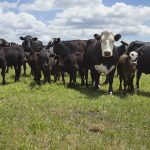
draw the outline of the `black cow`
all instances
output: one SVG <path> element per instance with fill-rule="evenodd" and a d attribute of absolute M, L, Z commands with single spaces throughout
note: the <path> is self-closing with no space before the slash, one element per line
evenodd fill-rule
<path fill-rule="evenodd" d="M 66 56 L 67 54 L 75 52 L 79 52 L 84 53 L 86 48 L 87 40 L 79 40 L 65 41 L 61 41 L 60 38 L 54 38 L 52 42 L 49 43 L 49 45 L 53 46 L 53 50 L 55 54 L 56 52 L 56 54 L 61 56 L 62 57 Z"/>
<path fill-rule="evenodd" d="M 131 42 L 128 48 L 128 52 L 135 51 L 139 54 L 140 53 L 142 53 L 141 57 L 138 58 L 137 69 L 137 77 L 136 84 L 138 90 L 139 88 L 139 81 L 142 74 L 142 73 L 149 74 L 150 74 L 150 66 L 149 68 L 150 64 L 150 42 L 134 41 L 132 42 Z"/>
<path fill-rule="evenodd" d="M 63 65 L 62 65 L 64 69 L 63 70 L 69 73 L 70 77 L 70 85 L 71 83 L 74 87 L 76 80 L 75 82 L 76 74 L 77 69 L 79 73 L 81 78 L 81 84 L 84 85 L 84 72 L 83 59 L 83 55 L 85 52 L 85 50 L 87 42 L 86 40 L 82 40 L 64 41 L 60 42 L 60 38 L 54 38 L 52 43 L 50 43 L 53 47 L 53 49 L 54 53 L 60 56 L 61 60 L 62 63 L 63 61 Z M 62 77 L 64 82 L 64 77 L 62 72 Z M 65 63 L 68 62 L 70 63 Z"/>
<path fill-rule="evenodd" d="M 34 76 L 34 80 L 37 81 L 38 84 L 40 84 L 41 75 L 41 71 L 43 73 L 44 77 L 44 83 L 47 82 L 51 83 L 51 74 L 55 75 L 54 76 L 54 82 L 56 82 L 59 77 L 60 69 L 59 65 L 58 67 L 59 57 L 53 54 L 50 54 L 49 52 L 42 50 L 44 51 L 38 52 L 31 52 L 28 56 L 28 62 Z"/>
<path fill-rule="evenodd" d="M 75 53 L 70 53 L 63 58 L 64 59 L 60 58 L 60 61 L 59 66 L 61 67 L 62 79 L 65 84 L 64 73 L 65 72 L 67 72 L 69 74 L 70 78 L 69 86 L 71 86 L 75 87 L 76 83 L 76 75 L 77 71 L 78 71 L 81 78 L 81 85 L 84 85 L 84 76 L 83 61 L 83 54 L 80 52 L 73 52 Z"/>
<path fill-rule="evenodd" d="M 93 80 L 95 83 L 95 88 L 98 88 L 99 82 L 100 73 L 104 73 L 107 75 L 109 84 L 109 88 L 108 92 L 111 94 L 113 93 L 113 89 L 112 87 L 114 74 L 115 72 L 116 66 L 118 59 L 118 54 L 116 48 L 114 44 L 114 41 L 118 41 L 121 37 L 120 33 L 114 36 L 111 32 L 105 31 L 100 34 L 102 35 L 95 34 L 94 36 L 96 40 L 89 40 L 87 44 L 87 49 L 86 47 L 84 61 L 86 69 L 86 84 L 88 87 L 88 69 L 90 69 Z"/>
<path fill-rule="evenodd" d="M 25 60 L 25 57 L 23 48 L 22 48 L 18 46 L 14 46 L 12 47 L 4 47 L 0 48 L 0 66 L 2 69 L 1 74 L 3 78 L 3 79 L 2 83 L 4 84 L 6 83 L 5 79 L 5 75 L 6 65 L 7 67 L 11 66 L 11 67 L 13 66 L 15 70 L 15 81 L 19 80 L 21 71 L 21 67 L 23 64 Z"/>
<path fill-rule="evenodd" d="M 29 36 L 24 37 L 20 37 L 20 40 L 23 40 L 22 45 L 23 48 L 25 52 L 37 52 L 41 51 L 44 47 L 42 41 L 39 41 L 37 37 L 32 38 L 34 37 L 27 35 Z"/>
<path fill-rule="evenodd" d="M 9 46 L 9 42 L 8 42 L 4 39 L 0 39 L 0 47 L 8 47 Z"/>
<path fill-rule="evenodd" d="M 35 82 L 36 80 L 39 85 L 40 83 L 41 76 L 41 72 L 43 73 L 44 77 L 44 83 L 48 81 L 49 83 L 50 81 L 50 73 L 51 67 L 49 57 L 49 53 L 41 51 L 42 52 L 36 52 L 38 53 L 32 52 L 29 54 L 28 62 L 30 66 L 32 71 L 33 71 L 34 78 Z"/>

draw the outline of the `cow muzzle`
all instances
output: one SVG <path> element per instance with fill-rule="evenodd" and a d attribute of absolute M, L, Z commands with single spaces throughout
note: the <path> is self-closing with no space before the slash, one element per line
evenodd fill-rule
<path fill-rule="evenodd" d="M 109 51 L 104 51 L 104 57 L 111 57 L 111 52 Z"/>

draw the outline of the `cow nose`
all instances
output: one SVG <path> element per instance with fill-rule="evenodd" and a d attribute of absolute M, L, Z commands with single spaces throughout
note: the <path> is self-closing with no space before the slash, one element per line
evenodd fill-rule
<path fill-rule="evenodd" d="M 111 52 L 109 51 L 105 51 L 104 54 L 104 56 L 109 57 L 111 56 Z"/>
<path fill-rule="evenodd" d="M 132 65 L 137 65 L 137 61 L 132 61 Z"/>

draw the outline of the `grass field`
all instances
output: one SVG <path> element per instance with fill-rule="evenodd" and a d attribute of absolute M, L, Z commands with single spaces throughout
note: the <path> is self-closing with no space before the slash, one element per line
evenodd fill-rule
<path fill-rule="evenodd" d="M 63 86 L 60 82 L 38 86 L 33 81 L 33 77 L 30 76 L 26 77 L 21 76 L 20 82 L 14 83 L 13 75 L 14 73 L 12 69 L 6 76 L 8 84 L 4 86 L 0 85 L 0 150 L 11 149 L 9 150 L 18 149 L 23 150 L 30 149 L 28 150 L 36 149 L 40 150 L 44 149 L 55 150 L 98 150 L 144 150 L 150 150 L 150 75 L 143 75 L 140 84 L 140 91 L 133 95 L 128 94 L 125 96 L 120 92 L 118 90 L 119 83 L 116 76 L 114 80 L 114 95 L 108 95 L 107 93 L 108 85 L 102 86 L 102 90 L 95 91 L 91 88 L 87 89 L 86 88 L 78 87 L 75 89 L 71 89 Z M 77 82 L 80 82 L 79 78 Z M 104 80 L 103 76 L 102 80 Z"/>

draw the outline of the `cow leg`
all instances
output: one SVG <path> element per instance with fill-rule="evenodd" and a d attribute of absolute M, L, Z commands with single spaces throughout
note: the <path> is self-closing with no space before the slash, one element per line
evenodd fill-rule
<path fill-rule="evenodd" d="M 84 70 L 83 69 L 79 69 L 79 73 L 81 78 L 81 86 L 85 85 L 84 76 Z"/>
<path fill-rule="evenodd" d="M 100 75 L 95 69 L 94 72 L 95 84 L 94 89 L 98 89 L 99 87 L 99 81 Z"/>
<path fill-rule="evenodd" d="M 76 72 L 75 70 L 72 74 L 72 82 L 73 80 L 72 84 L 74 88 L 76 85 Z"/>
<path fill-rule="evenodd" d="M 46 83 L 47 79 L 46 72 L 42 71 L 42 72 L 44 76 L 44 83 Z"/>
<path fill-rule="evenodd" d="M 41 85 L 40 84 L 41 75 L 41 71 L 39 69 L 37 72 L 37 77 L 36 75 L 37 79 L 37 84 Z"/>
<path fill-rule="evenodd" d="M 7 66 L 6 73 L 10 72 L 9 71 L 9 66 Z"/>
<path fill-rule="evenodd" d="M 47 75 L 46 73 L 48 83 L 51 83 L 51 75 L 49 70 L 47 73 Z"/>
<path fill-rule="evenodd" d="M 6 83 L 5 78 L 5 74 L 6 66 L 3 66 L 1 71 L 2 79 L 3 77 L 2 84 L 5 85 Z"/>
<path fill-rule="evenodd" d="M 120 85 L 119 86 L 119 90 L 122 91 L 122 77 L 123 76 L 119 75 Z"/>
<path fill-rule="evenodd" d="M 88 69 L 86 67 L 85 72 L 85 76 L 86 88 L 88 87 Z"/>
<path fill-rule="evenodd" d="M 54 76 L 53 74 L 54 78 L 54 82 L 56 82 L 58 77 L 57 76 L 54 72 Z"/>
<path fill-rule="evenodd" d="M 115 68 L 113 71 L 109 73 L 110 74 L 106 76 L 108 76 L 109 88 L 108 92 L 109 94 L 113 94 L 113 86 L 112 88 L 114 73 L 115 75 Z"/>
<path fill-rule="evenodd" d="M 18 79 L 18 66 L 14 66 L 15 72 L 15 83 Z"/>
<path fill-rule="evenodd" d="M 123 80 L 124 82 L 124 89 L 123 94 L 126 95 L 126 90 L 127 84 L 127 80 L 124 76 Z"/>
<path fill-rule="evenodd" d="M 137 77 L 136 84 L 137 89 L 139 89 L 139 81 L 142 74 L 142 72 L 138 70 L 137 69 L 137 74 L 136 79 Z"/>
<path fill-rule="evenodd" d="M 26 76 L 26 63 L 23 63 L 23 66 L 24 74 L 22 75 Z"/>
<path fill-rule="evenodd" d="M 21 65 L 18 65 L 17 74 L 17 82 L 19 80 L 21 72 Z"/>
<path fill-rule="evenodd" d="M 34 73 L 34 81 L 37 81 L 37 73 Z"/>
<path fill-rule="evenodd" d="M 30 69 L 32 70 L 32 74 L 34 77 L 34 81 L 37 81 L 37 69 L 36 68 L 32 69 L 34 68 Z"/>
<path fill-rule="evenodd" d="M 91 74 L 92 85 L 94 88 L 95 84 L 94 73 L 95 72 L 91 70 L 90 72 Z"/>
<path fill-rule="evenodd" d="M 69 80 L 69 85 L 67 86 L 71 87 L 72 83 L 72 73 L 69 73 L 70 81 Z"/>
<path fill-rule="evenodd" d="M 129 88 L 129 92 L 132 93 L 134 92 L 134 86 L 133 82 L 134 78 L 134 74 L 129 80 L 129 85 L 128 83 Z"/>
<path fill-rule="evenodd" d="M 62 81 L 64 85 L 65 84 L 64 73 L 64 72 L 65 71 L 61 70 Z"/>

